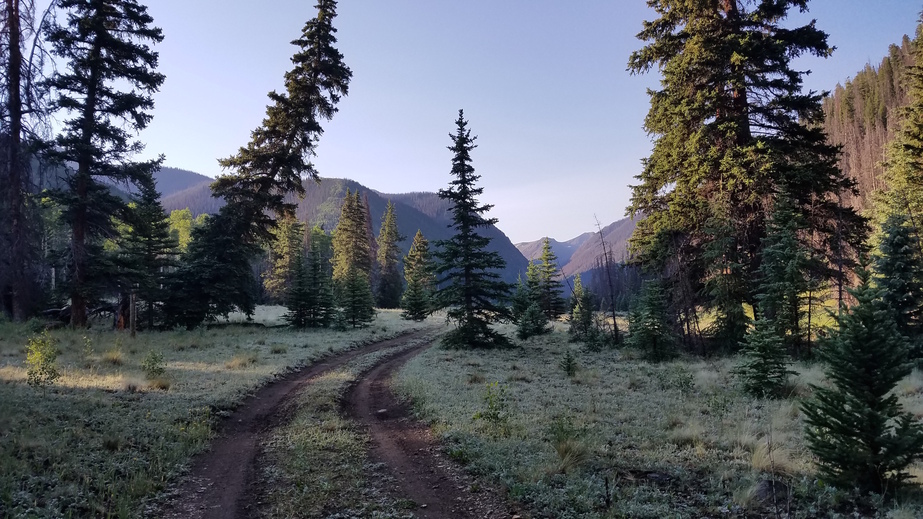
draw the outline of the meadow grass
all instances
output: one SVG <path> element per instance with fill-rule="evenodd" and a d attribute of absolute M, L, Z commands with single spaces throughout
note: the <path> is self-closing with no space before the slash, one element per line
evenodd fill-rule
<path fill-rule="evenodd" d="M 62 375 L 44 394 L 26 384 L 25 343 L 40 327 L 36 322 L 22 324 L 0 323 L 0 517 L 139 517 L 145 502 L 178 477 L 193 454 L 203 449 L 212 437 L 218 418 L 225 416 L 253 390 L 285 372 L 355 345 L 392 336 L 420 325 L 401 320 L 397 311 L 379 311 L 375 322 L 367 328 L 342 332 L 323 330 L 298 332 L 290 329 L 232 325 L 213 329 L 142 333 L 132 340 L 127 333 L 97 328 L 82 331 L 56 330 L 49 332 L 61 353 L 56 363 Z M 154 352 L 163 356 L 164 374 L 148 379 L 143 363 Z M 280 308 L 261 308 L 257 315 L 267 324 L 279 324 Z"/>
<path fill-rule="evenodd" d="M 646 517 L 844 517 L 900 514 L 923 517 L 923 498 L 917 489 L 907 489 L 877 510 L 852 508 L 850 494 L 818 483 L 812 458 L 806 448 L 798 399 L 810 395 L 810 384 L 824 384 L 822 365 L 796 365 L 791 398 L 779 400 L 752 399 L 741 392 L 731 371 L 741 361 L 736 357 L 707 360 L 687 357 L 660 364 L 647 363 L 631 350 L 607 350 L 592 354 L 569 342 L 562 323 L 553 334 L 533 338 L 509 350 L 473 351 L 433 349 L 411 360 L 397 377 L 398 390 L 413 401 L 416 412 L 433 427 L 450 456 L 466 464 L 471 471 L 505 486 L 512 497 L 525 503 L 534 517 L 563 518 Z M 923 417 L 923 376 L 916 371 L 897 388 L 903 405 Z M 487 392 L 496 393 L 502 387 L 502 431 L 473 416 L 483 416 L 490 405 Z M 571 351 L 579 367 L 576 374 L 570 378 L 560 364 L 567 351 Z M 923 467 L 917 465 L 911 472 L 923 475 Z M 511 326 L 503 331 L 512 336 Z"/>

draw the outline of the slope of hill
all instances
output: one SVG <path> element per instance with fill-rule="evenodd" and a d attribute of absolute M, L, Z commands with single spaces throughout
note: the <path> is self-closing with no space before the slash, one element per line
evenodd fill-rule
<path fill-rule="evenodd" d="M 569 277 L 579 273 L 584 273 L 596 268 L 598 259 L 603 257 L 603 247 L 598 232 L 587 232 L 565 242 L 550 241 L 562 271 Z M 635 227 L 635 222 L 627 218 L 612 223 L 601 230 L 604 241 L 612 256 L 612 260 L 616 262 L 624 262 L 628 255 L 628 241 Z M 531 260 L 538 258 L 541 254 L 543 240 L 533 241 L 516 244 L 517 249 L 527 258 Z"/>
<path fill-rule="evenodd" d="M 884 187 L 881 180 L 884 146 L 890 141 L 899 123 L 897 111 L 908 102 L 907 88 L 903 78 L 908 68 L 912 63 L 911 39 L 904 35 L 901 45 L 891 45 L 886 56 L 876 68 L 869 64 L 853 78 L 836 87 L 831 95 L 824 99 L 824 128 L 831 142 L 843 146 L 839 164 L 845 174 L 857 181 L 859 192 L 857 197 L 848 196 L 847 202 L 859 209 L 868 209 L 871 192 Z"/>
<path fill-rule="evenodd" d="M 206 176 L 190 171 L 177 168 L 167 167 L 163 167 L 153 175 L 157 183 L 157 188 L 160 193 L 162 198 L 184 190 L 194 186 L 203 185 L 208 186 L 214 180 Z"/>
<path fill-rule="evenodd" d="M 588 240 L 595 236 L 595 233 L 587 232 L 573 239 L 563 242 L 559 242 L 553 238 L 549 238 L 549 242 L 552 250 L 561 265 L 567 264 L 575 252 Z M 536 260 L 540 258 L 542 251 L 544 238 L 529 242 L 523 242 L 514 244 L 527 260 Z"/>
<path fill-rule="evenodd" d="M 339 217 L 341 204 L 347 188 L 352 192 L 357 190 L 368 199 L 373 222 L 373 232 L 377 235 L 389 199 L 394 203 L 399 231 L 405 238 L 401 243 L 401 248 L 406 251 L 418 229 L 432 242 L 451 237 L 449 205 L 434 193 L 384 194 L 347 179 L 324 178 L 319 182 L 305 181 L 305 197 L 298 201 L 297 215 L 299 219 L 312 225 L 318 224 L 329 231 L 335 227 Z M 195 185 L 162 197 L 162 204 L 167 212 L 177 209 L 189 208 L 193 215 L 216 213 L 224 203 L 221 199 L 212 197 L 208 179 L 205 183 Z M 500 253 L 508 265 L 502 274 L 503 280 L 514 282 L 520 272 L 525 272 L 527 262 L 505 234 L 495 227 L 491 227 L 485 234 L 493 239 L 490 248 Z"/>

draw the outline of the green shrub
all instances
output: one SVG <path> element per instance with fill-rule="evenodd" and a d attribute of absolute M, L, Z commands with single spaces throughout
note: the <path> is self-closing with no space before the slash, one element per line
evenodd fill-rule
<path fill-rule="evenodd" d="M 46 332 L 32 337 L 28 340 L 26 352 L 27 380 L 29 385 L 33 387 L 41 387 L 44 395 L 47 387 L 61 376 L 55 364 L 58 354 L 56 346 L 56 340 Z"/>
<path fill-rule="evenodd" d="M 577 373 L 578 365 L 576 359 L 571 351 L 567 350 L 559 365 L 568 377 L 572 377 Z"/>
<path fill-rule="evenodd" d="M 505 433 L 509 417 L 508 408 L 508 404 L 504 387 L 497 382 L 491 382 L 486 385 L 483 401 L 485 406 L 482 410 L 478 411 L 473 415 L 472 420 L 482 420 L 496 432 L 501 434 Z"/>
<path fill-rule="evenodd" d="M 148 379 L 152 380 L 162 376 L 165 372 L 165 363 L 163 355 L 159 352 L 151 351 L 147 355 L 142 361 L 141 366 Z"/>

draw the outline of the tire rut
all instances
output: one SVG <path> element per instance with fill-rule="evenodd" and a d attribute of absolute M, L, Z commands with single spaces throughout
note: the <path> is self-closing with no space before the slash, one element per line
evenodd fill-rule
<path fill-rule="evenodd" d="M 178 519 L 231 519 L 248 517 L 253 495 L 247 490 L 252 488 L 257 473 L 256 466 L 262 438 L 271 430 L 285 422 L 289 417 L 289 413 L 283 412 L 284 404 L 320 375 L 337 368 L 362 355 L 398 346 L 408 341 L 428 336 L 433 330 L 426 329 L 353 349 L 324 359 L 288 374 L 262 387 L 244 401 L 222 424 L 218 435 L 208 450 L 194 458 L 190 471 L 168 498 L 168 502 L 145 516 Z"/>
<path fill-rule="evenodd" d="M 396 497 L 408 498 L 416 504 L 415 516 L 428 519 L 471 518 L 518 518 L 520 512 L 494 489 L 487 485 L 482 485 L 445 456 L 426 425 L 413 418 L 410 407 L 393 392 L 390 386 L 392 377 L 407 361 L 431 346 L 430 342 L 384 359 L 365 374 L 348 392 L 344 405 L 347 414 L 368 428 L 372 444 L 370 457 L 383 463 L 397 482 Z"/>

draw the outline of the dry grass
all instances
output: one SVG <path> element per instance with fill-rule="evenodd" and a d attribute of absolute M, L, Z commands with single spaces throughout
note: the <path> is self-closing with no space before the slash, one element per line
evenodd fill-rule
<path fill-rule="evenodd" d="M 258 362 L 258 358 L 256 354 L 250 353 L 246 353 L 242 354 L 238 354 L 233 357 L 224 364 L 225 368 L 231 370 L 240 370 L 252 366 Z"/>
<path fill-rule="evenodd" d="M 113 348 L 105 352 L 102 357 L 102 361 L 110 365 L 115 366 L 119 366 L 123 365 L 125 361 L 125 357 L 123 351 L 119 348 Z"/>

